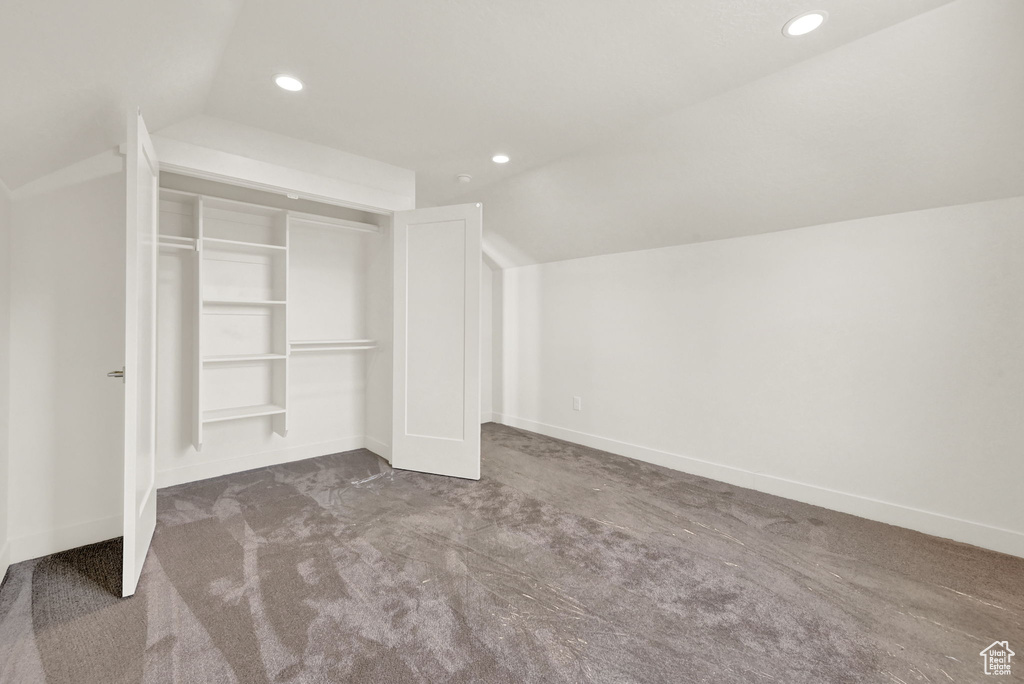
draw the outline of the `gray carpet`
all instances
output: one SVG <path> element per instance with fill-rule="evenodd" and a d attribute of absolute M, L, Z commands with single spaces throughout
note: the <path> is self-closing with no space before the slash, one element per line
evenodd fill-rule
<path fill-rule="evenodd" d="M 117 600 L 120 542 L 109 542 L 13 566 L 0 593 L 0 681 L 24 683 L 211 682 L 775 682 L 782 684 L 858 682 L 973 682 L 985 680 L 979 651 L 995 639 L 1007 639 L 1024 662 L 1024 560 L 686 475 L 491 423 L 484 428 L 483 477 L 479 483 L 393 470 L 364 450 L 216 478 L 160 491 L 157 531 L 136 597 Z M 1014 677 L 999 680 L 1021 680 L 1024 663 L 1016 663 Z"/>

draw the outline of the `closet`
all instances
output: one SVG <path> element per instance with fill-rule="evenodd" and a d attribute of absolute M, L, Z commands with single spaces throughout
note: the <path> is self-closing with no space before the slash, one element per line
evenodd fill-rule
<path fill-rule="evenodd" d="M 155 526 L 157 488 L 260 467 L 365 447 L 402 469 L 475 479 L 480 475 L 480 273 L 482 216 L 479 204 L 411 210 L 413 185 L 408 172 L 354 157 L 348 175 L 366 173 L 367 184 L 316 175 L 310 171 L 171 140 L 152 141 L 138 112 L 128 117 L 126 208 L 125 369 L 110 373 L 125 381 L 124 555 L 123 595 L 134 593 Z"/>
<path fill-rule="evenodd" d="M 340 208 L 315 203 L 281 202 L 266 194 L 164 173 L 160 193 L 157 328 L 157 485 L 165 486 L 309 456 L 312 452 L 332 453 L 366 446 L 366 435 L 373 433 L 379 454 L 390 459 L 386 430 L 391 408 L 376 400 L 374 410 L 385 412 L 368 426 L 368 370 L 391 363 L 389 321 L 391 312 L 388 220 L 339 218 Z M 307 211 L 271 206 L 259 202 L 303 206 Z"/>

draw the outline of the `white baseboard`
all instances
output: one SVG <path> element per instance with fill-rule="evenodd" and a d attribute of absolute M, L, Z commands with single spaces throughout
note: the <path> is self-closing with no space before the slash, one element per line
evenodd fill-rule
<path fill-rule="evenodd" d="M 366 441 L 363 434 L 335 440 L 305 445 L 194 464 L 158 471 L 156 479 L 158 489 L 268 466 L 286 463 L 362 448 Z"/>
<path fill-rule="evenodd" d="M 691 474 L 732 484 L 876 521 L 886 523 L 1024 558 L 1024 533 L 897 504 L 693 458 L 513 416 L 495 413 L 492 419 L 496 422 Z"/>
<path fill-rule="evenodd" d="M 390 445 L 383 442 L 372 437 L 367 436 L 365 439 L 365 448 L 383 458 L 389 463 L 391 463 L 391 449 Z"/>
<path fill-rule="evenodd" d="M 122 536 L 123 528 L 121 515 L 110 517 L 55 529 L 42 531 L 10 540 L 9 561 L 12 564 Z"/>
<path fill-rule="evenodd" d="M 490 422 L 494 422 L 495 418 L 494 419 L 495 414 L 491 412 L 486 413 L 481 413 L 480 422 L 482 424 Z"/>

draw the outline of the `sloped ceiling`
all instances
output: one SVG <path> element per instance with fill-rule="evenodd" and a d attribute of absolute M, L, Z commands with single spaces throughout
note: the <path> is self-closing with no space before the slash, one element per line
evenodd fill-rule
<path fill-rule="evenodd" d="M 0 5 L 0 144 L 0 177 L 11 189 L 121 143 L 125 135 L 125 115 L 130 107 L 141 106 L 151 127 L 157 128 L 202 111 L 225 45 L 241 5 L 241 0 L 174 0 L 170 3 L 147 0 L 4 0 Z"/>
<path fill-rule="evenodd" d="M 511 266 L 747 235 L 935 207 L 1024 195 L 1024 3 L 1017 0 L 956 2 L 702 102 L 609 137 L 607 141 L 462 197 L 485 203 L 485 227 Z"/>
<path fill-rule="evenodd" d="M 472 174 L 476 188 L 603 141 L 607 135 L 758 78 L 942 4 L 948 0 L 813 0 L 832 13 L 826 29 L 796 41 L 780 34 L 785 21 L 808 8 L 807 0 L 733 0 L 714 2 L 553 0 L 417 0 L 381 0 L 341 3 L 328 0 L 292 0 L 285 2 L 248 2 L 227 47 L 208 105 L 209 114 L 366 155 L 417 171 L 418 199 L 427 204 L 445 203 L 463 190 L 456 182 L 457 173 Z M 299 75 L 308 89 L 296 96 L 279 91 L 268 76 L 280 72 Z M 489 161 L 498 150 L 512 155 L 513 163 L 502 169 Z"/>
<path fill-rule="evenodd" d="M 6 0 L 0 24 L 0 57 L 9 68 L 0 73 L 0 176 L 12 189 L 121 141 L 126 106 L 140 103 L 152 130 L 189 120 L 230 121 L 416 170 L 420 205 L 483 200 L 490 244 L 500 245 L 514 264 L 685 243 L 1024 192 L 1020 163 L 1024 46 L 1024 3 L 1019 0 L 758 0 L 606 2 L 587 0 L 377 0 L 370 2 L 327 0 L 176 0 L 172 2 Z M 796 40 L 779 32 L 786 19 L 809 9 L 826 9 L 831 17 L 821 30 Z M 283 93 L 270 80 L 278 72 L 294 73 L 308 84 L 300 94 Z M 512 155 L 513 163 L 497 167 L 489 159 L 498 150 Z M 474 175 L 468 187 L 455 182 L 458 172 Z"/>

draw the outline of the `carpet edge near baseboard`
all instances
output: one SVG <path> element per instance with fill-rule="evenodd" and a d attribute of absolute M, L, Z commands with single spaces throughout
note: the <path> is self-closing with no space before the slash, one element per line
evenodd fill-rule
<path fill-rule="evenodd" d="M 871 520 L 892 525 L 1018 557 L 1024 557 L 1024 533 L 885 501 L 695 458 L 501 413 L 493 412 L 494 422 L 593 448 L 640 461 L 817 506 Z"/>

